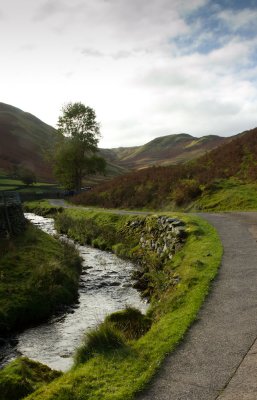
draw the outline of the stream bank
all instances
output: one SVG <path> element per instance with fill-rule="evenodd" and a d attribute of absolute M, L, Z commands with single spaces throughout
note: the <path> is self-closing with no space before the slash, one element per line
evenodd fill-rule
<path fill-rule="evenodd" d="M 134 265 L 127 261 L 122 260 L 109 252 L 105 252 L 88 246 L 77 245 L 76 248 L 82 260 L 82 271 L 79 284 L 78 302 L 41 324 L 26 330 L 13 337 L 11 341 L 7 340 L 1 349 L 2 365 L 21 355 L 33 359 L 58 370 L 66 370 L 71 367 L 74 350 L 78 347 L 85 331 L 95 326 L 104 319 L 106 315 L 118 310 L 123 309 L 128 305 L 136 307 L 145 312 L 146 303 L 142 301 L 138 293 L 132 286 L 131 276 Z M 45 218 L 27 212 L 26 217 L 35 225 L 50 235 L 56 235 L 53 218 Z M 67 239 L 62 236 L 61 241 L 67 243 Z"/>
<path fill-rule="evenodd" d="M 12 237 L 8 239 L 2 239 L 0 245 L 0 336 L 8 337 L 14 332 L 25 328 L 33 324 L 41 322 L 60 309 L 65 305 L 71 304 L 76 300 L 77 296 L 78 283 L 81 270 L 81 259 L 75 247 L 66 242 L 61 242 L 55 238 L 48 235 L 29 223 L 27 223 L 24 231 L 18 235 Z"/>

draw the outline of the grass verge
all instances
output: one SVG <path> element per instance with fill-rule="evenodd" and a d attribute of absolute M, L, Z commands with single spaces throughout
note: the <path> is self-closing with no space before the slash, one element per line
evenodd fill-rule
<path fill-rule="evenodd" d="M 159 367 L 166 355 L 175 349 L 196 317 L 199 309 L 209 290 L 210 284 L 216 274 L 222 255 L 222 248 L 220 240 L 215 230 L 205 221 L 197 217 L 181 215 L 178 217 L 186 222 L 188 236 L 185 244 L 172 259 L 168 261 L 158 270 L 158 261 L 149 256 L 148 260 L 152 267 L 147 273 L 155 275 L 153 281 L 156 286 L 151 302 L 147 317 L 151 319 L 151 328 L 142 336 L 138 339 L 127 338 L 119 327 L 116 320 L 115 331 L 106 329 L 101 325 L 91 336 L 91 342 L 87 336 L 84 352 L 72 370 L 50 384 L 42 387 L 27 398 L 31 400 L 88 400 L 125 400 L 133 399 L 137 393 L 144 388 Z M 127 229 L 128 223 L 136 216 L 123 216 L 106 213 L 88 212 L 80 210 L 66 210 L 56 218 L 59 228 L 81 242 L 89 242 L 103 248 L 116 250 L 118 254 L 132 258 L 138 252 L 138 238 L 137 231 L 132 235 Z M 99 351 L 98 339 L 104 336 L 110 342 L 109 351 Z M 136 217 L 139 220 L 146 217 Z M 176 285 L 173 281 L 176 276 Z"/>
<path fill-rule="evenodd" d="M 76 249 L 68 243 L 63 243 L 56 239 L 50 236 L 28 223 L 25 231 L 21 234 L 10 239 L 2 240 L 0 244 L 0 334 L 4 334 L 14 330 L 21 329 L 30 324 L 39 322 L 48 317 L 63 305 L 69 304 L 76 299 L 78 283 L 81 266 L 81 261 Z"/>
<path fill-rule="evenodd" d="M 37 201 L 32 201 L 23 203 L 23 207 L 25 211 L 26 212 L 30 212 L 43 216 L 47 216 L 54 215 L 59 212 L 63 212 L 63 207 L 59 207 L 53 206 L 50 204 L 48 200 L 39 200 Z"/>

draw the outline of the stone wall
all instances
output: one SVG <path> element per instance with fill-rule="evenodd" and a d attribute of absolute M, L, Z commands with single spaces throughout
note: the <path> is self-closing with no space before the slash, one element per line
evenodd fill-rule
<path fill-rule="evenodd" d="M 187 234 L 186 230 L 186 226 L 184 222 L 178 219 L 165 216 L 157 217 L 153 216 L 142 219 L 138 219 L 129 223 L 128 228 L 132 234 L 140 233 L 140 237 L 139 244 L 141 257 L 138 263 L 138 267 L 134 274 L 133 278 L 136 280 L 134 287 L 140 290 L 145 297 L 151 297 L 153 294 L 153 288 L 156 287 L 156 283 L 152 282 L 163 269 L 172 259 L 175 253 L 182 248 L 185 242 Z M 180 277 L 170 269 L 169 283 L 174 286 L 179 283 Z"/>
<path fill-rule="evenodd" d="M 7 193 L 9 192 L 1 192 L 0 201 L 0 237 L 8 237 L 12 235 L 18 234 L 24 230 L 26 221 L 24 215 L 21 203 L 18 196 L 13 192 Z"/>
<path fill-rule="evenodd" d="M 131 222 L 129 226 L 130 229 L 140 229 L 141 233 L 140 243 L 140 247 L 147 250 L 157 254 L 163 260 L 167 259 L 171 259 L 177 250 L 180 249 L 185 240 L 186 236 L 186 228 L 184 222 L 176 218 L 172 218 L 164 216 L 154 217 L 143 220 L 136 220 Z"/>

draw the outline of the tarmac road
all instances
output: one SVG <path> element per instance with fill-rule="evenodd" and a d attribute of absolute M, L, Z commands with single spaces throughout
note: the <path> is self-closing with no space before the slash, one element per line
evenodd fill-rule
<path fill-rule="evenodd" d="M 199 214 L 214 225 L 218 231 L 224 247 L 224 255 L 218 276 L 214 282 L 210 293 L 199 314 L 199 318 L 192 326 L 181 345 L 167 358 L 147 390 L 136 399 L 141 400 L 257 400 L 257 254 L 257 212 L 241 212 L 239 213 L 207 214 Z"/>

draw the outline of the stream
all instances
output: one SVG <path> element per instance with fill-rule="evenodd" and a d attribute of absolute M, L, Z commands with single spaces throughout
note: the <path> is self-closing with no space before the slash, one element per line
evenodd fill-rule
<path fill-rule="evenodd" d="M 142 301 L 139 294 L 132 286 L 131 273 L 134 267 L 132 263 L 121 259 L 111 253 L 103 251 L 87 246 L 76 245 L 83 260 L 82 274 L 80 278 L 78 303 L 74 304 L 63 313 L 53 317 L 43 324 L 28 329 L 8 339 L 0 339 L 0 368 L 18 356 L 24 356 L 45 364 L 54 369 L 66 371 L 72 366 L 72 355 L 81 342 L 84 332 L 100 323 L 106 315 L 118 310 L 124 309 L 128 305 L 133 306 L 145 312 L 147 307 L 146 303 Z M 28 212 L 25 217 L 48 234 L 55 235 L 54 220 L 50 218 L 41 217 Z"/>

